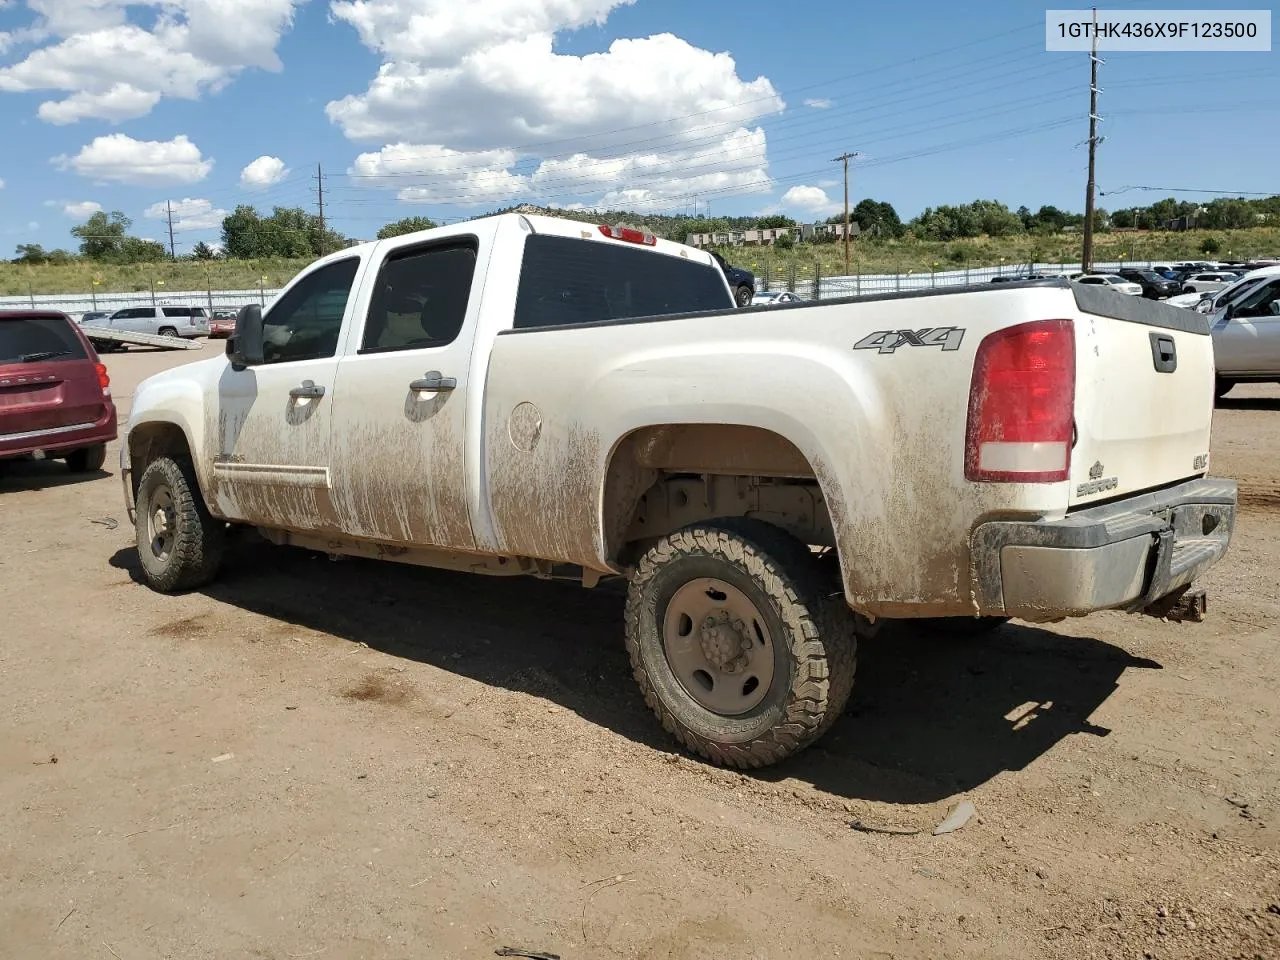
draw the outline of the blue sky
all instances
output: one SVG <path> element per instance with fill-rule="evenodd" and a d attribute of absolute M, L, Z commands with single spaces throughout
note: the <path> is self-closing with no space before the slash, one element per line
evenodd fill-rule
<path fill-rule="evenodd" d="M 0 0 L 0 257 L 21 241 L 73 248 L 68 229 L 96 208 L 125 211 L 138 235 L 165 238 L 164 202 L 174 207 L 179 254 L 198 240 L 216 240 L 221 216 L 239 203 L 314 207 L 316 166 L 324 167 L 327 214 L 339 231 L 364 240 L 389 220 L 414 214 L 454 220 L 517 201 L 654 211 L 785 212 L 802 219 L 829 215 L 841 201 L 838 153 L 857 150 L 850 197 L 889 200 L 905 218 L 930 205 L 993 197 L 1014 206 L 1083 208 L 1088 55 L 1044 51 L 1044 7 L 1008 2 L 969 6 L 945 2 L 854 5 L 834 0 L 792 4 L 756 0 L 348 0 L 169 0 L 165 4 L 98 0 Z M 1107 208 L 1150 202 L 1172 191 L 1118 190 L 1140 186 L 1276 193 L 1280 64 L 1274 53 L 1110 53 L 1103 68 L 1098 182 Z"/>

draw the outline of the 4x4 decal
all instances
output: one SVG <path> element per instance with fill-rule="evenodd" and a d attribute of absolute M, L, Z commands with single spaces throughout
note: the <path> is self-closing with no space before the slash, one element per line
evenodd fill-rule
<path fill-rule="evenodd" d="M 966 329 L 953 327 L 915 329 L 904 329 L 900 330 L 878 331 L 863 338 L 854 345 L 852 349 L 876 349 L 881 354 L 892 354 L 901 346 L 929 347 L 940 346 L 943 351 L 959 350 Z"/>

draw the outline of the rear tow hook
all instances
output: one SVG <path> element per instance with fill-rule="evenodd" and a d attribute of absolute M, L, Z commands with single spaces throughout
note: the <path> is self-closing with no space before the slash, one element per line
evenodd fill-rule
<path fill-rule="evenodd" d="M 1204 621 L 1207 611 L 1207 592 L 1202 588 L 1193 589 L 1190 585 L 1157 600 L 1141 610 L 1144 615 L 1175 622 L 1186 622 L 1199 623 Z"/>

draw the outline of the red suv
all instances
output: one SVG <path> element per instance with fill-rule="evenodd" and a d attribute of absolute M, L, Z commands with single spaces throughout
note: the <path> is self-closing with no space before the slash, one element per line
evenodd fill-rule
<path fill-rule="evenodd" d="M 100 470 L 105 460 L 106 444 L 117 437 L 117 415 L 110 391 L 108 374 L 89 341 L 65 313 L 34 311 L 0 311 L 0 460 L 40 451 L 46 459 L 64 458 L 72 471 L 85 472 Z"/>

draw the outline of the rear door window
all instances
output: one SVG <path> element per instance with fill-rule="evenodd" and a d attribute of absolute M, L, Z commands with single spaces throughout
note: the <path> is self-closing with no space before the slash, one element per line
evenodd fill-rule
<path fill-rule="evenodd" d="M 0 319 L 0 364 L 8 364 L 51 361 L 84 360 L 88 358 L 82 342 L 71 327 L 68 319 L 58 316 L 38 316 L 18 319 Z"/>
<path fill-rule="evenodd" d="M 526 239 L 516 304 L 514 325 L 516 329 L 572 325 L 599 321 L 731 309 L 735 306 L 720 270 L 710 265 L 618 243 L 534 234 Z"/>
<path fill-rule="evenodd" d="M 193 314 L 191 308 L 185 307 L 163 307 L 163 315 L 170 318 L 189 317 Z"/>

